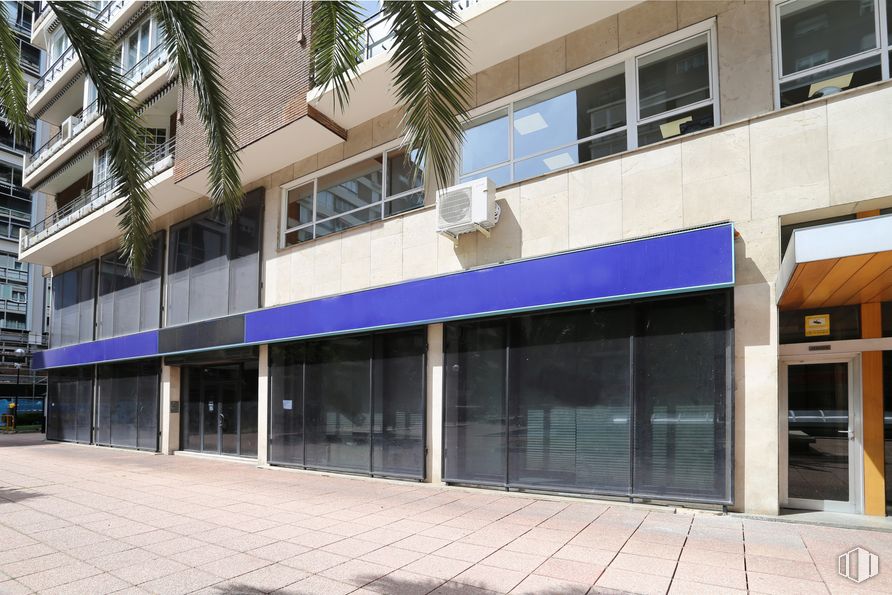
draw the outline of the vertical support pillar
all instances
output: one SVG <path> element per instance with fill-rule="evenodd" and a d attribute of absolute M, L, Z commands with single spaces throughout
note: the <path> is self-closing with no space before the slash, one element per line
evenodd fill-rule
<path fill-rule="evenodd" d="M 257 412 L 258 417 L 257 422 L 258 434 L 257 438 L 258 456 L 258 466 L 266 466 L 268 462 L 269 436 L 269 345 L 259 345 L 259 352 L 258 377 L 258 399 Z"/>
<path fill-rule="evenodd" d="M 443 391 L 444 369 L 443 336 L 444 330 L 442 324 L 432 324 L 427 327 L 427 333 L 426 384 L 426 476 L 425 481 L 431 483 L 442 483 L 443 439 L 443 404 L 444 398 Z"/>
<path fill-rule="evenodd" d="M 864 512 L 868 515 L 886 516 L 885 492 L 884 429 L 883 370 L 882 352 L 878 351 L 862 352 L 862 408 L 864 463 Z M 861 304 L 862 339 L 882 337 L 881 303 L 876 303 Z"/>
<path fill-rule="evenodd" d="M 181 402 L 180 395 L 180 367 L 161 365 L 161 436 L 159 449 L 161 454 L 172 454 L 180 448 L 179 442 L 180 432 L 180 406 Z M 177 412 L 172 412 L 173 408 Z"/>

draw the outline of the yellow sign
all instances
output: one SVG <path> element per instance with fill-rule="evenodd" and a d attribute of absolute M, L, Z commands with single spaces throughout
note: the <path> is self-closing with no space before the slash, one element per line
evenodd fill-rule
<path fill-rule="evenodd" d="M 805 316 L 805 336 L 809 337 L 814 336 L 825 336 L 830 335 L 830 314 L 821 314 L 819 315 Z"/>

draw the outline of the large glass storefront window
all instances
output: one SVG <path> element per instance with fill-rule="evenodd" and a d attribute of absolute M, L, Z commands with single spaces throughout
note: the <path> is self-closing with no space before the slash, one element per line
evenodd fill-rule
<path fill-rule="evenodd" d="M 94 368 L 90 366 L 73 368 L 64 368 L 52 370 L 48 373 L 48 380 L 46 432 L 47 439 L 87 443 L 91 442 L 93 406 L 93 386 Z"/>
<path fill-rule="evenodd" d="M 444 475 L 448 482 L 549 490 L 727 503 L 731 498 L 731 379 L 730 298 L 727 291 L 605 307 L 591 307 L 481 321 L 453 323 L 446 326 L 445 460 Z"/>
<path fill-rule="evenodd" d="M 170 228 L 167 322 L 168 326 L 216 318 L 257 308 L 259 303 L 260 257 L 263 193 L 255 191 L 246 195 L 243 207 L 233 224 L 227 224 L 222 214 L 209 211 Z"/>
<path fill-rule="evenodd" d="M 270 347 L 270 462 L 278 464 L 420 479 L 424 472 L 424 368 L 425 330 L 415 330 L 337 338 Z"/>
<path fill-rule="evenodd" d="M 129 273 L 127 265 L 119 252 L 113 252 L 101 258 L 99 271 L 99 295 L 97 307 L 97 338 L 101 339 L 158 328 L 160 324 L 161 308 L 161 285 L 163 249 L 163 234 L 157 234 L 154 240 L 152 249 L 140 276 L 136 278 Z"/>
<path fill-rule="evenodd" d="M 79 268 L 53 276 L 53 304 L 51 334 L 51 343 L 53 347 L 59 347 L 94 340 L 94 306 L 96 290 L 96 263 L 92 262 Z"/>
<path fill-rule="evenodd" d="M 159 384 L 160 362 L 131 362 L 97 366 L 96 434 L 95 439 L 96 444 L 154 451 L 158 449 L 160 382 Z"/>

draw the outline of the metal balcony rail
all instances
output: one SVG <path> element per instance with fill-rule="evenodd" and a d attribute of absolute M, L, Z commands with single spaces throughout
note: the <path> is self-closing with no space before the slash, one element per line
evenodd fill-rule
<path fill-rule="evenodd" d="M 49 14 L 50 11 L 48 11 L 49 5 L 47 1 L 41 1 L 43 2 L 38 2 L 33 15 L 31 27 L 32 31 L 36 28 L 38 23 Z"/>
<path fill-rule="evenodd" d="M 22 229 L 19 240 L 19 250 L 22 252 L 60 230 L 114 201 L 119 196 L 116 191 L 117 183 L 116 179 L 110 177 L 103 180 L 84 193 L 80 197 L 65 205 L 29 229 Z M 173 166 L 175 154 L 175 138 L 171 138 L 164 143 L 150 149 L 146 160 L 150 169 L 150 178 Z"/>
<path fill-rule="evenodd" d="M 25 283 L 27 283 L 29 275 L 28 272 L 29 271 L 6 267 L 0 267 L 0 279 Z"/>
<path fill-rule="evenodd" d="M 96 15 L 96 19 L 104 26 L 106 26 L 133 0 L 112 0 L 99 10 Z"/>
<path fill-rule="evenodd" d="M 76 53 L 73 46 L 69 46 L 46 70 L 37 82 L 29 88 L 28 100 L 31 101 L 35 98 L 53 81 L 76 59 Z"/>
<path fill-rule="evenodd" d="M 363 53 L 359 58 L 359 62 L 367 60 L 390 49 L 390 42 L 393 37 L 393 33 L 390 24 L 380 11 L 367 18 L 364 22 L 365 33 L 363 43 Z M 452 3 L 458 13 L 459 12 L 479 3 L 479 0 L 452 0 Z"/>
<path fill-rule="evenodd" d="M 47 159 L 69 143 L 88 126 L 99 117 L 98 100 L 95 100 L 71 116 L 73 124 L 64 138 L 62 128 L 48 140 L 35 150 L 25 165 L 24 170 L 28 174 Z M 122 74 L 124 79 L 129 82 L 131 90 L 143 82 L 152 74 L 169 62 L 166 47 L 163 43 L 159 43 L 156 47 L 132 67 Z"/>
<path fill-rule="evenodd" d="M 31 193 L 24 188 L 6 180 L 0 180 L 0 195 L 3 195 L 23 200 L 31 200 Z"/>
<path fill-rule="evenodd" d="M 27 313 L 27 302 L 22 301 L 22 302 L 6 298 L 0 298 L 0 311 L 16 313 Z"/>

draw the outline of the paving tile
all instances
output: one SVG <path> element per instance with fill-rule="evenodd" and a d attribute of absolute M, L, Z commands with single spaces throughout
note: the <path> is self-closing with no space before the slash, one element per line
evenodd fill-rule
<path fill-rule="evenodd" d="M 65 552 L 72 557 L 86 561 L 103 556 L 129 550 L 135 547 L 123 541 L 113 540 L 109 540 L 93 544 L 84 545 L 79 547 L 66 549 Z"/>
<path fill-rule="evenodd" d="M 616 556 L 617 552 L 586 547 L 568 544 L 553 554 L 552 557 L 556 558 L 588 563 L 601 566 L 608 566 Z"/>
<path fill-rule="evenodd" d="M 808 580 L 821 581 L 821 577 L 817 569 L 813 563 L 806 563 L 802 561 L 784 559 L 753 555 L 746 555 L 746 568 L 748 571 Z"/>
<path fill-rule="evenodd" d="M 104 555 L 90 559 L 89 563 L 106 572 L 145 562 L 159 558 L 157 554 L 138 548 L 131 549 Z"/>
<path fill-rule="evenodd" d="M 670 584 L 670 578 L 634 572 L 617 568 L 607 568 L 595 583 L 595 592 L 599 589 L 609 589 L 642 595 L 661 595 L 666 593 Z"/>
<path fill-rule="evenodd" d="M 373 582 L 365 585 L 364 589 L 377 593 L 389 595 L 421 595 L 429 593 L 443 584 L 443 580 L 427 576 L 415 574 L 404 570 L 398 570 L 384 576 Z"/>
<path fill-rule="evenodd" d="M 673 579 L 677 579 L 727 588 L 745 590 L 747 587 L 747 582 L 746 573 L 741 570 L 736 570 L 728 568 L 718 569 L 716 567 L 682 561 L 678 563 Z"/>
<path fill-rule="evenodd" d="M 685 547 L 681 554 L 680 560 L 703 565 L 740 570 L 744 570 L 744 557 L 740 554 L 722 552 Z"/>
<path fill-rule="evenodd" d="M 318 573 L 349 560 L 347 557 L 320 550 L 313 550 L 281 561 L 282 564 L 312 573 Z"/>
<path fill-rule="evenodd" d="M 98 593 L 113 593 L 133 586 L 125 581 L 108 573 L 102 573 L 48 589 L 41 592 L 42 594 L 51 595 L 78 595 Z M 0 587 L 0 593 L 4 592 Z"/>
<path fill-rule="evenodd" d="M 5 581 L 0 581 L 0 592 L 4 595 L 10 595 L 29 594 L 33 592 L 30 588 L 15 580 L 7 580 Z"/>
<path fill-rule="evenodd" d="M 309 548 L 288 542 L 282 541 L 245 552 L 246 554 L 271 561 L 276 562 L 299 555 L 300 554 L 309 551 Z"/>
<path fill-rule="evenodd" d="M 544 556 L 520 553 L 501 548 L 480 562 L 485 565 L 528 573 L 533 571 L 548 559 Z"/>
<path fill-rule="evenodd" d="M 208 544 L 203 544 L 198 547 L 167 556 L 189 567 L 197 567 L 215 560 L 233 555 L 238 552 L 220 546 Z"/>
<path fill-rule="evenodd" d="M 451 543 L 436 551 L 437 555 L 466 561 L 474 563 L 479 562 L 496 551 L 496 548 L 492 547 L 461 543 Z"/>
<path fill-rule="evenodd" d="M 680 579 L 673 579 L 669 591 L 669 595 L 745 595 L 747 591 L 694 582 Z"/>
<path fill-rule="evenodd" d="M 496 593 L 495 591 L 488 590 L 475 587 L 461 583 L 452 581 L 445 583 L 430 593 L 433 595 L 490 595 Z"/>
<path fill-rule="evenodd" d="M 423 536 L 419 535 L 415 535 L 396 542 L 393 545 L 400 548 L 425 553 L 432 553 L 450 544 L 449 540 Z"/>
<path fill-rule="evenodd" d="M 673 560 L 624 553 L 620 552 L 614 559 L 610 565 L 610 568 L 614 568 L 672 578 L 677 563 Z"/>
<path fill-rule="evenodd" d="M 225 592 L 240 593 L 270 593 L 307 578 L 309 574 L 303 571 L 283 565 L 273 564 L 253 571 L 213 586 L 212 589 Z"/>
<path fill-rule="evenodd" d="M 120 578 L 132 584 L 136 585 L 184 570 L 189 567 L 179 562 L 176 562 L 167 558 L 156 558 L 150 560 L 112 570 L 111 573 Z"/>
<path fill-rule="evenodd" d="M 551 556 L 564 545 L 560 542 L 546 541 L 535 538 L 526 534 L 502 546 L 504 550 L 545 557 Z"/>
<path fill-rule="evenodd" d="M 356 558 L 373 551 L 382 547 L 382 544 L 367 541 L 359 539 L 349 538 L 319 548 L 325 551 L 345 556 L 349 558 Z"/>
<path fill-rule="evenodd" d="M 400 568 L 424 556 L 425 554 L 409 550 L 405 550 L 394 546 L 385 546 L 361 556 L 360 559 L 379 564 L 395 569 Z"/>
<path fill-rule="evenodd" d="M 76 561 L 74 563 L 23 576 L 17 579 L 22 584 L 34 591 L 39 591 L 44 590 L 92 576 L 102 573 L 99 569 L 84 562 Z"/>
<path fill-rule="evenodd" d="M 534 573 L 555 578 L 576 582 L 584 582 L 590 584 L 594 583 L 604 570 L 603 566 L 589 563 L 555 558 L 550 558 L 534 570 Z"/>
<path fill-rule="evenodd" d="M 522 581 L 527 575 L 527 573 L 477 564 L 467 570 L 453 579 L 456 582 L 462 583 L 481 588 L 503 593 L 508 593 Z"/>
<path fill-rule="evenodd" d="M 78 561 L 72 557 L 60 552 L 55 552 L 46 555 L 38 556 L 3 565 L 2 572 L 10 578 L 15 578 L 54 568 L 71 564 Z"/>
<path fill-rule="evenodd" d="M 676 561 L 679 557 L 682 549 L 681 545 L 653 543 L 637 540 L 632 537 L 623 547 L 621 551 L 622 553 L 641 555 Z"/>
<path fill-rule="evenodd" d="M 224 579 L 229 579 L 255 570 L 271 564 L 269 560 L 242 553 L 238 553 L 227 557 L 214 560 L 198 567 L 199 570 L 206 572 Z"/>
<path fill-rule="evenodd" d="M 194 592 L 205 587 L 213 585 L 219 581 L 219 577 L 194 568 L 190 568 L 185 570 L 180 571 L 152 580 L 141 585 L 142 588 L 151 593 L 160 593 L 166 595 L 179 595 Z"/>
<path fill-rule="evenodd" d="M 362 560 L 348 560 L 348 561 L 323 571 L 319 574 L 328 578 L 360 587 L 374 581 L 391 572 L 394 570 L 386 566 Z"/>
<path fill-rule="evenodd" d="M 352 592 L 356 589 L 356 585 L 339 582 L 319 575 L 314 575 L 287 586 L 276 592 L 291 595 L 295 594 L 300 595 L 345 595 Z"/>
<path fill-rule="evenodd" d="M 57 550 L 44 543 L 33 543 L 33 544 L 15 548 L 10 550 L 0 551 L 0 569 L 5 565 L 24 560 L 44 556 L 49 554 L 58 553 Z M 80 556 L 73 555 L 70 551 L 65 552 L 73 557 L 80 558 Z"/>
<path fill-rule="evenodd" d="M 420 559 L 405 566 L 403 570 L 417 574 L 445 580 L 451 579 L 470 567 L 473 563 L 435 555 L 429 555 Z"/>
<path fill-rule="evenodd" d="M 293 537 L 287 541 L 310 548 L 319 548 L 338 541 L 343 540 L 342 536 L 330 534 L 319 531 L 310 531 Z"/>
<path fill-rule="evenodd" d="M 747 572 L 748 587 L 751 591 L 760 593 L 784 595 L 815 595 L 829 592 L 823 582 L 811 581 L 795 578 L 752 572 Z M 870 585 L 864 585 L 866 588 Z"/>
<path fill-rule="evenodd" d="M 590 584 L 574 582 L 551 577 L 533 574 L 526 578 L 510 592 L 513 595 L 539 595 L 547 593 L 566 595 L 584 595 L 589 591 Z"/>

